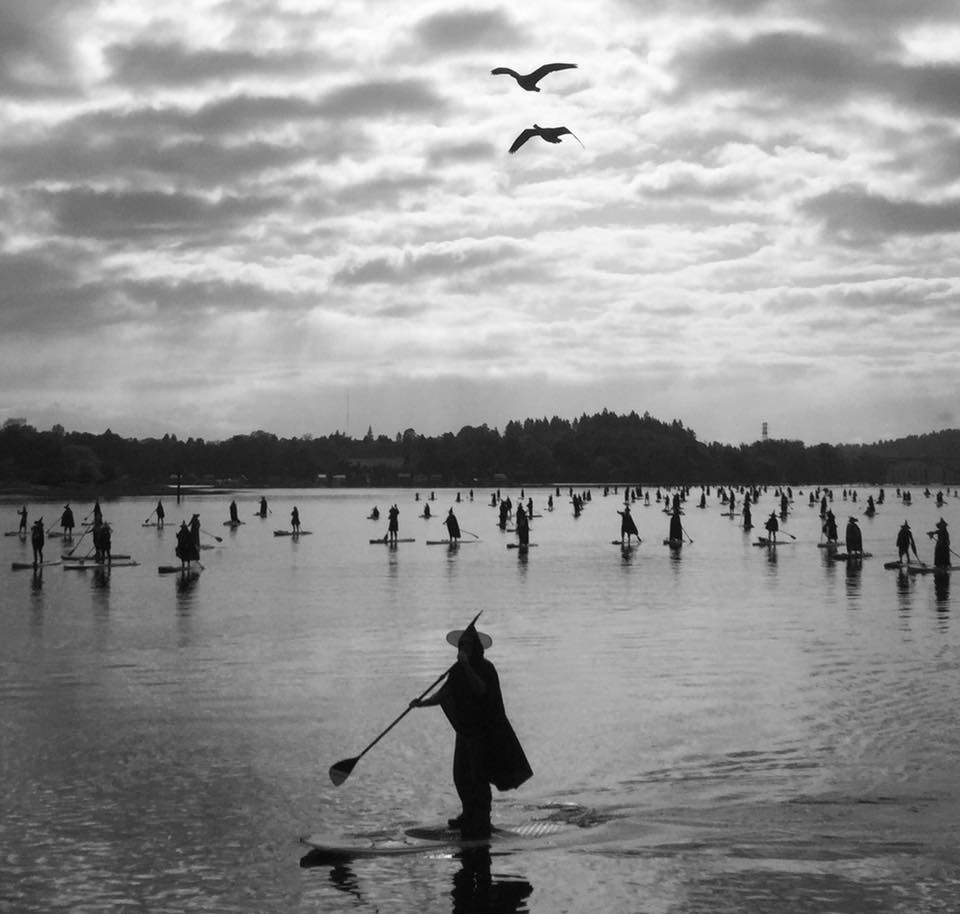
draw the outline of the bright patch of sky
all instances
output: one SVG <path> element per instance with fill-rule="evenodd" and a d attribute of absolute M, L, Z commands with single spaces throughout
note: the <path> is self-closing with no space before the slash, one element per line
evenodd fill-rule
<path fill-rule="evenodd" d="M 871 441 L 956 425 L 955 391 L 960 388 L 960 10 L 952 0 L 821 0 L 600 0 L 594 3 L 372 2 L 7 0 L 0 10 L 0 419 L 25 416 L 33 425 L 143 436 L 171 433 L 215 439 L 262 429 L 281 435 L 416 431 L 430 434 L 530 417 L 633 410 L 682 421 L 704 440 L 753 441 L 765 419 L 773 436 L 807 441 Z M 554 60 L 578 66 L 545 75 L 534 93 L 490 69 L 506 65 L 524 74 Z M 513 138 L 534 124 L 571 130 L 556 145 L 534 137 L 510 155 Z"/>

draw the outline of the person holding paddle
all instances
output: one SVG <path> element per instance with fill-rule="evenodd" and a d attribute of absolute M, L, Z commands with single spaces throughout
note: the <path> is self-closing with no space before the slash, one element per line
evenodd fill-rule
<path fill-rule="evenodd" d="M 898 552 L 898 558 L 901 563 L 909 564 L 910 560 L 910 551 L 912 551 L 915 558 L 919 561 L 917 549 L 912 532 L 907 521 L 905 520 L 898 533 L 896 541 Z"/>
<path fill-rule="evenodd" d="M 449 508 L 447 517 L 444 522 L 448 531 L 448 535 L 451 545 L 457 544 L 461 536 L 461 531 L 458 520 L 454 513 L 453 508 Z"/>
<path fill-rule="evenodd" d="M 396 543 L 398 539 L 398 524 L 399 510 L 396 503 L 388 509 L 388 541 L 392 543 Z"/>
<path fill-rule="evenodd" d="M 931 538 L 936 538 L 934 553 L 934 566 L 940 568 L 947 568 L 951 565 L 950 556 L 950 540 L 946 521 L 941 517 L 934 531 L 929 531 L 927 535 Z"/>
<path fill-rule="evenodd" d="M 631 514 L 629 505 L 625 504 L 623 510 L 616 511 L 621 517 L 621 544 L 624 545 L 624 539 L 626 539 L 626 545 L 630 545 L 632 536 L 636 536 L 639 543 L 640 539 L 637 526 Z"/>
<path fill-rule="evenodd" d="M 165 516 L 165 512 L 161 501 L 159 499 L 155 511 L 157 520 L 156 523 L 158 529 L 163 528 Z"/>
<path fill-rule="evenodd" d="M 441 688 L 430 697 L 413 699 L 410 708 L 440 706 L 456 732 L 453 767 L 454 784 L 462 804 L 462 814 L 448 822 L 452 828 L 458 828 L 463 839 L 484 839 L 491 835 L 491 783 L 501 791 L 517 788 L 532 776 L 532 771 L 519 741 L 506 715 L 497 670 L 485 657 L 483 652 L 493 644 L 490 635 L 477 631 L 473 622 L 465 629 L 448 632 L 447 641 L 458 648 L 458 658 Z"/>

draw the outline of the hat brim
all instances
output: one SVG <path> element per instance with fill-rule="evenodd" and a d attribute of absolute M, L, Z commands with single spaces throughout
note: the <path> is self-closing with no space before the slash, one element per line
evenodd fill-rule
<path fill-rule="evenodd" d="M 457 647 L 461 638 L 467 629 L 458 629 L 450 631 L 446 636 L 446 639 L 451 646 Z M 477 631 L 477 635 L 483 648 L 488 650 L 492 645 L 492 638 L 487 634 L 483 632 Z"/>

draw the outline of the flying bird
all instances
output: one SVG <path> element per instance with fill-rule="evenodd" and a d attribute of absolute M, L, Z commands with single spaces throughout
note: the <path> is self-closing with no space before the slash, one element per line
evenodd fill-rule
<path fill-rule="evenodd" d="M 577 68 L 577 64 L 565 63 L 550 63 L 542 66 L 530 73 L 525 75 L 520 74 L 510 68 L 504 67 L 497 67 L 490 72 L 494 75 L 508 75 L 513 76 L 519 85 L 527 91 L 537 92 L 541 91 L 536 84 L 549 73 L 570 68 Z"/>
<path fill-rule="evenodd" d="M 584 145 L 574 133 L 564 126 L 554 127 L 544 127 L 534 124 L 533 126 L 522 131 L 516 138 L 509 149 L 509 153 L 514 153 L 528 140 L 534 136 L 540 136 L 544 141 L 555 144 L 561 143 L 561 136 L 568 134 L 574 137 L 581 146 Z"/>

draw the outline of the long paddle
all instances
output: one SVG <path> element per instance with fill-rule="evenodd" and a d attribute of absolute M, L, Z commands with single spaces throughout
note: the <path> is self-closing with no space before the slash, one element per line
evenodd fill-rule
<path fill-rule="evenodd" d="M 330 767 L 329 773 L 333 786 L 340 786 L 349 776 L 360 759 L 397 725 L 413 708 L 412 703 L 397 717 L 365 748 L 357 756 L 340 760 Z M 459 661 L 456 661 L 446 670 L 425 690 L 418 697 L 415 701 L 421 701 L 455 669 Z M 482 610 L 471 621 L 470 626 L 474 625 Z"/>
<path fill-rule="evenodd" d="M 149 522 L 154 513 L 156 512 L 156 508 L 155 507 L 148 516 L 143 523 L 145 524 Z"/>

